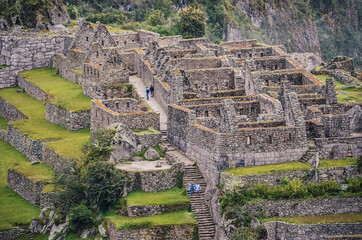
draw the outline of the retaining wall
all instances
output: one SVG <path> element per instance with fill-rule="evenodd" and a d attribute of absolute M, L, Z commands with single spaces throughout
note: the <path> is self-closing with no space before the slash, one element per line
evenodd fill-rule
<path fill-rule="evenodd" d="M 9 104 L 4 100 L 0 97 L 0 115 L 4 117 L 7 121 L 15 121 L 25 119 L 27 119 L 27 117 L 15 107 L 14 106 Z"/>
<path fill-rule="evenodd" d="M 128 217 L 142 217 L 160 214 L 165 213 L 180 211 L 187 209 L 190 207 L 190 202 L 186 202 L 188 203 L 182 203 L 170 205 L 155 205 L 135 206 L 131 206 L 127 205 L 127 211 Z"/>
<path fill-rule="evenodd" d="M 40 101 L 44 101 L 48 99 L 50 97 L 47 93 L 42 90 L 37 86 L 27 81 L 23 76 L 19 75 L 18 78 L 18 85 L 22 88 L 32 97 Z"/>

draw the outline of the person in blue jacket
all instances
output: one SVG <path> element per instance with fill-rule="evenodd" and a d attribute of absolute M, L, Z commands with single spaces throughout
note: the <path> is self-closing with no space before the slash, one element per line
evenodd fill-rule
<path fill-rule="evenodd" d="M 146 92 L 147 100 L 149 100 L 149 95 L 150 91 L 148 87 L 147 86 Z"/>
<path fill-rule="evenodd" d="M 192 197 L 193 194 L 195 189 L 194 186 L 193 182 L 192 181 L 189 185 L 190 194 Z"/>
<path fill-rule="evenodd" d="M 201 189 L 201 187 L 199 183 L 196 183 L 195 188 L 195 190 L 198 197 L 199 195 L 199 193 Z"/>

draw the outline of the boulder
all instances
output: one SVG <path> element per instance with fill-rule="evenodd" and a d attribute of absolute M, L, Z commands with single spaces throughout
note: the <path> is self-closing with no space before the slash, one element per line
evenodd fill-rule
<path fill-rule="evenodd" d="M 321 56 L 311 52 L 307 52 L 303 53 L 293 53 L 289 56 L 294 59 L 303 67 L 308 71 L 314 70 L 317 66 L 320 66 L 323 62 Z"/>
<path fill-rule="evenodd" d="M 251 220 L 250 227 L 252 230 L 255 230 L 259 228 L 260 225 L 261 227 L 261 225 L 260 221 L 256 218 L 255 218 Z"/>
<path fill-rule="evenodd" d="M 69 24 L 71 21 L 71 19 L 63 4 L 63 2 L 58 0 L 56 0 L 49 2 L 51 3 L 48 12 L 50 22 L 52 25 L 65 24 Z"/>
<path fill-rule="evenodd" d="M 144 156 L 147 159 L 153 160 L 161 158 L 160 157 L 160 156 L 155 149 L 151 148 L 149 148 L 146 152 Z"/>
<path fill-rule="evenodd" d="M 137 149 L 137 144 L 136 135 L 125 125 L 121 123 L 119 123 L 116 128 L 116 132 L 114 137 L 113 140 L 113 146 L 114 148 L 110 156 L 110 161 L 115 163 L 122 159 L 128 159 L 130 158 L 136 153 Z"/>
<path fill-rule="evenodd" d="M 65 222 L 65 223 L 57 225 L 54 224 L 51 229 L 50 234 L 48 240 L 54 240 L 55 236 L 59 233 L 65 233 L 66 230 L 68 225 L 68 222 Z"/>
<path fill-rule="evenodd" d="M 98 230 L 100 234 L 104 237 L 107 237 L 108 236 L 107 233 L 106 229 L 104 228 L 102 224 L 101 223 L 98 227 Z"/>
<path fill-rule="evenodd" d="M 84 239 L 91 238 L 97 235 L 98 233 L 96 229 L 94 228 L 89 228 L 91 229 L 87 229 L 82 232 L 80 236 L 80 238 Z"/>
<path fill-rule="evenodd" d="M 29 227 L 32 234 L 33 233 L 41 233 L 43 227 L 42 224 L 37 221 L 35 217 L 33 217 L 31 223 Z"/>

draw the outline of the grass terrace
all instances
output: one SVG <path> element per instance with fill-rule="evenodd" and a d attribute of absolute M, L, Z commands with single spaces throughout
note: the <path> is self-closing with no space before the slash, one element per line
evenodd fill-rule
<path fill-rule="evenodd" d="M 51 123 L 45 119 L 46 111 L 46 107 L 39 101 L 33 98 L 26 93 L 20 93 L 15 91 L 20 88 L 14 88 L 0 89 L 0 97 L 4 99 L 8 103 L 16 107 L 20 111 L 28 117 L 28 119 L 10 122 L 12 125 L 24 133 L 33 140 L 58 140 L 51 142 L 47 142 L 46 145 L 53 149 L 58 154 L 67 158 L 80 158 L 83 154 L 81 151 L 81 146 L 89 140 L 90 134 L 90 129 L 84 129 L 74 132 L 70 131 L 59 125 Z"/>
<path fill-rule="evenodd" d="M 48 94 L 53 97 L 47 101 L 64 108 L 70 111 L 74 112 L 84 110 L 91 110 L 91 98 L 83 94 L 81 86 L 75 83 L 69 81 L 63 78 L 57 74 L 57 69 L 51 68 L 44 68 L 40 69 L 37 69 L 20 72 L 20 75 L 24 77 L 27 81 L 35 85 Z"/>
<path fill-rule="evenodd" d="M 357 158 L 349 158 L 345 159 L 320 159 L 319 165 L 318 168 L 326 168 L 341 167 L 345 167 L 353 165 L 357 165 Z"/>
<path fill-rule="evenodd" d="M 143 217 L 132 218 L 120 216 L 114 214 L 106 216 L 106 219 L 115 225 L 117 230 L 128 229 L 133 229 L 138 228 L 138 229 L 158 226 L 175 225 L 195 225 L 196 221 L 192 212 L 190 212 L 186 211 L 173 212 L 169 213 Z"/>
<path fill-rule="evenodd" d="M 353 223 L 362 222 L 362 215 L 361 213 L 359 214 L 342 214 L 332 215 L 310 216 L 304 216 L 290 217 L 270 218 L 266 218 L 261 220 L 261 222 L 278 221 L 282 221 L 286 222 L 300 225 L 311 224 L 323 224 L 344 223 Z"/>
<path fill-rule="evenodd" d="M 29 203 L 18 194 L 9 188 L 7 186 L 7 173 L 8 169 L 15 164 L 29 175 L 37 179 L 48 179 L 50 171 L 40 164 L 36 165 L 30 165 L 30 160 L 26 158 L 26 156 L 19 152 L 8 143 L 0 140 L 0 217 L 0 231 L 7 230 L 19 226 L 27 226 L 30 224 L 32 217 L 40 215 L 40 208 L 34 206 Z"/>
<path fill-rule="evenodd" d="M 336 91 L 343 91 L 348 93 L 350 94 L 337 94 L 337 99 L 341 102 L 347 102 L 351 100 L 353 100 L 357 102 L 358 103 L 362 103 L 362 87 L 356 88 L 346 86 L 348 85 L 343 84 L 337 80 L 335 80 L 335 87 Z M 326 79 L 328 78 L 332 78 L 331 76 L 327 75 L 314 75 L 325 85 L 326 83 Z"/>
<path fill-rule="evenodd" d="M 256 175 L 260 175 L 278 173 L 292 171 L 307 171 L 312 169 L 312 168 L 308 163 L 304 163 L 297 161 L 293 162 L 291 162 L 279 164 L 266 165 L 262 166 L 253 166 L 241 167 L 231 168 L 221 171 L 224 173 L 231 176 L 237 176 Z"/>
<path fill-rule="evenodd" d="M 4 117 L 0 116 L 0 128 L 5 129 L 6 131 L 8 123 L 8 122 Z"/>
<path fill-rule="evenodd" d="M 186 203 L 190 201 L 189 197 L 186 194 L 186 193 L 185 189 L 176 187 L 173 188 L 168 190 L 157 192 L 152 192 L 136 191 L 129 194 L 125 199 L 126 200 L 128 205 L 133 206 L 158 205 L 171 205 L 175 204 Z"/>

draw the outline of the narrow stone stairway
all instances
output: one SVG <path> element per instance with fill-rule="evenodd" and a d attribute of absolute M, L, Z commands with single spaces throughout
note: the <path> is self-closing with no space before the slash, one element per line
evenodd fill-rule
<path fill-rule="evenodd" d="M 204 192 L 207 186 L 204 180 L 202 175 L 194 161 L 191 160 L 186 156 L 180 152 L 177 148 L 170 144 L 167 138 L 167 131 L 161 131 L 162 137 L 162 143 L 168 148 L 167 152 L 172 158 L 184 163 L 185 167 L 185 172 L 183 180 L 185 187 L 190 198 L 191 208 L 194 214 L 198 224 L 198 230 L 199 240 L 215 240 L 215 225 L 213 219 L 211 215 L 208 207 L 204 198 Z M 194 193 L 191 197 L 188 187 L 191 181 L 195 184 L 199 182 L 201 189 L 199 196 Z"/>
<path fill-rule="evenodd" d="M 191 208 L 194 213 L 196 219 L 198 223 L 198 231 L 200 240 L 215 240 L 215 225 L 213 219 L 211 215 L 208 207 L 204 198 L 204 193 L 206 186 L 205 182 L 202 175 L 197 166 L 193 165 L 185 165 L 185 172 L 183 180 L 184 180 L 184 185 L 190 198 Z M 199 183 L 202 188 L 198 197 L 195 192 L 191 197 L 188 187 L 191 181 L 195 184 Z"/>

